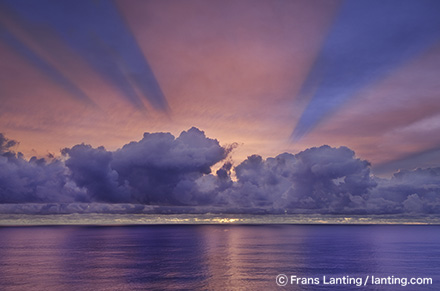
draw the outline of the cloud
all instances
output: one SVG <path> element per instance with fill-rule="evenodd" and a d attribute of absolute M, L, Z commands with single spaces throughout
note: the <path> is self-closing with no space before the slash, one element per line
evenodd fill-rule
<path fill-rule="evenodd" d="M 120 182 L 127 181 L 131 188 L 133 197 L 137 201 L 148 204 L 153 203 L 185 205 L 199 202 L 210 199 L 206 197 L 196 197 L 197 193 L 193 192 L 196 180 L 204 175 L 209 174 L 213 165 L 227 157 L 228 149 L 220 146 L 217 140 L 207 138 L 203 132 L 194 127 L 189 130 L 183 132 L 176 138 L 168 133 L 144 134 L 143 139 L 138 142 L 131 142 L 115 152 L 112 167 L 120 174 Z"/>
<path fill-rule="evenodd" d="M 88 145 L 80 144 L 82 145 L 76 145 L 70 149 L 61 150 L 63 154 L 69 157 L 64 164 L 70 171 L 70 176 L 72 180 L 79 187 L 87 190 L 87 192 L 91 200 L 96 201 L 119 202 L 127 202 L 130 200 L 129 191 L 125 185 L 120 185 L 118 182 L 119 174 L 109 166 L 112 160 L 112 153 L 105 150 L 104 147 L 99 147 L 95 149 Z"/>
<path fill-rule="evenodd" d="M 50 161 L 33 157 L 28 160 L 10 150 L 17 143 L 0 135 L 0 213 L 125 213 L 174 213 L 178 212 L 285 213 L 385 214 L 390 213 L 427 214 L 440 212 L 440 168 L 432 168 L 400 171 L 388 180 L 371 175 L 369 162 L 358 158 L 353 151 L 346 147 L 334 148 L 326 145 L 305 150 L 296 154 L 284 153 L 272 158 L 265 159 L 257 155 L 252 155 L 235 167 L 226 159 L 231 148 L 222 146 L 217 140 L 206 137 L 204 132 L 195 127 L 181 133 L 177 138 L 169 133 L 145 133 L 141 140 L 128 143 L 116 151 L 108 151 L 103 147 L 94 148 L 90 145 L 80 144 L 62 150 L 63 158 Z M 213 174 L 210 169 L 222 160 L 224 164 Z"/>
<path fill-rule="evenodd" d="M 14 140 L 10 140 L 5 137 L 1 132 L 0 134 L 0 154 L 4 154 L 10 152 L 10 148 L 11 148 L 17 144 L 18 143 Z"/>
<path fill-rule="evenodd" d="M 75 184 L 70 181 L 64 165 L 61 161 L 57 160 L 48 163 L 43 159 L 38 159 L 33 157 L 28 161 L 24 159 L 20 153 L 16 154 L 8 149 L 16 142 L 14 141 L 5 139 L 2 134 L 0 136 L 0 203 L 16 203 L 39 202 L 43 203 L 48 202 L 62 202 L 85 201 L 83 192 L 77 188 Z"/>
<path fill-rule="evenodd" d="M 391 179 L 383 179 L 379 180 L 378 185 L 370 195 L 370 201 L 380 200 L 384 199 L 389 205 L 394 205 L 392 212 L 410 212 L 433 213 L 439 213 L 440 209 L 440 167 L 435 168 L 418 169 L 414 170 L 405 170 L 395 173 Z M 378 203 L 371 209 L 375 212 L 390 212 L 389 208 Z"/>
<path fill-rule="evenodd" d="M 103 147 L 93 148 L 89 145 L 80 144 L 62 151 L 66 158 L 65 165 L 69 170 L 71 179 L 77 186 L 86 191 L 92 201 L 109 202 L 125 202 L 166 205 L 187 205 L 208 203 L 211 198 L 197 196 L 198 192 L 194 192 L 196 180 L 204 175 L 209 174 L 213 165 L 227 157 L 228 149 L 221 147 L 217 140 L 207 138 L 203 132 L 195 128 L 183 132 L 176 138 L 169 133 L 145 133 L 142 140 L 124 145 L 121 149 L 114 152 L 106 151 Z"/>
<path fill-rule="evenodd" d="M 345 212 L 347 207 L 355 209 L 358 203 L 376 184 L 370 176 L 369 163 L 356 158 L 353 151 L 345 147 L 333 148 L 326 146 L 311 148 L 295 155 L 286 153 L 264 160 L 259 156 L 253 155 L 235 168 L 237 180 L 233 193 L 220 194 L 223 201 L 231 198 L 230 205 L 237 203 L 247 207 L 269 207 L 275 209 L 289 209 L 299 211 L 334 212 Z"/>

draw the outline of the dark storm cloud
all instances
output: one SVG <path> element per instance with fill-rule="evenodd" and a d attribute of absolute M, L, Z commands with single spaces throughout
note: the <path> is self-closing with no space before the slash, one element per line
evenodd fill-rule
<path fill-rule="evenodd" d="M 440 2 L 435 0 L 395 0 L 379 1 L 360 0 L 356 1 L 345 1 L 337 17 L 307 78 L 302 87 L 299 98 L 310 100 L 299 120 L 293 133 L 293 137 L 298 140 L 315 128 L 318 124 L 331 115 L 364 88 L 383 77 L 436 43 L 440 40 Z"/>
<path fill-rule="evenodd" d="M 373 214 L 396 213 L 440 213 L 440 168 L 432 168 L 398 172 L 390 179 L 375 178 L 370 172 L 370 163 L 356 157 L 354 152 L 346 147 L 333 148 L 329 146 L 311 148 L 296 154 L 285 153 L 272 158 L 265 159 L 257 155 L 251 156 L 235 167 L 228 160 L 213 174 L 210 168 L 227 157 L 230 148 L 220 146 L 217 140 L 208 138 L 197 127 L 181 133 L 177 138 L 169 133 L 146 133 L 140 141 L 128 143 L 120 149 L 112 152 L 102 147 L 94 148 L 89 145 L 81 144 L 63 150 L 63 159 L 49 162 L 34 157 L 28 160 L 10 150 L 17 143 L 0 135 L 0 201 L 3 205 L 0 211 L 7 213 L 27 212 L 32 213 L 83 213 L 98 212 L 109 213 L 196 212 L 271 213 L 322 213 Z M 26 206 L 22 203 L 33 203 Z"/>

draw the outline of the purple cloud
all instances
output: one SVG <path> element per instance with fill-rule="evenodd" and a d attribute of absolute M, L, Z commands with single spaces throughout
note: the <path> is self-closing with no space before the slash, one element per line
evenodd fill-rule
<path fill-rule="evenodd" d="M 230 149 L 220 145 L 217 140 L 209 138 L 196 127 L 181 133 L 177 138 L 169 133 L 145 133 L 141 141 L 131 142 L 113 152 L 102 147 L 94 148 L 89 145 L 81 144 L 62 150 L 63 158 L 49 162 L 34 157 L 28 160 L 10 149 L 17 143 L 0 135 L 0 195 L 1 211 L 11 213 L 23 211 L 32 213 L 117 212 L 143 213 L 148 206 L 148 212 L 162 211 L 181 212 L 214 211 L 250 213 L 318 213 L 353 214 L 416 213 L 423 214 L 438 213 L 440 209 L 440 168 L 434 168 L 400 171 L 390 179 L 384 179 L 373 176 L 370 171 L 370 163 L 357 157 L 353 151 L 346 147 L 333 148 L 326 145 L 305 150 L 296 154 L 284 153 L 272 158 L 265 159 L 257 155 L 252 155 L 235 167 L 227 160 L 215 173 L 211 173 L 211 167 L 227 158 Z M 20 204 L 31 203 L 26 206 L 16 206 Z"/>

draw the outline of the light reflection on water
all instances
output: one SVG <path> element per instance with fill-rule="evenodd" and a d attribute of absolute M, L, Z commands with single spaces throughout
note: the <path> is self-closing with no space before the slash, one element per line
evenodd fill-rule
<path fill-rule="evenodd" d="M 419 226 L 291 225 L 196 225 L 165 226 L 107 227 L 34 227 L 0 228 L 0 290 L 155 290 L 171 289 L 208 290 L 265 290 L 278 288 L 275 282 L 276 275 L 281 273 L 303 277 L 341 276 L 364 277 L 368 275 L 406 277 L 433 277 L 434 285 L 416 288 L 406 286 L 407 290 L 440 290 L 440 226 Z M 289 286 L 288 290 L 316 290 L 329 289 L 324 286 Z M 391 286 L 374 287 L 369 286 L 368 290 L 397 290 L 405 287 Z M 333 286 L 332 290 L 353 290 L 355 286 Z"/>

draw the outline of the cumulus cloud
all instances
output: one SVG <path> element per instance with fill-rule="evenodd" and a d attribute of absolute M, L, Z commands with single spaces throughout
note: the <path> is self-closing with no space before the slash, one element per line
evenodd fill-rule
<path fill-rule="evenodd" d="M 425 213 L 440 213 L 440 167 L 432 168 L 400 171 L 394 174 L 391 179 L 378 179 L 378 186 L 370 193 L 370 201 L 375 204 L 368 206 L 374 212 L 379 212 L 383 213 L 396 212 Z M 388 206 L 379 202 L 385 200 Z M 376 203 L 373 201 L 380 201 Z"/>
<path fill-rule="evenodd" d="M 141 140 L 128 143 L 116 151 L 108 151 L 103 147 L 94 148 L 90 145 L 80 144 L 62 150 L 63 158 L 48 160 L 33 158 L 26 160 L 22 155 L 11 150 L 16 143 L 0 134 L 0 213 L 88 213 L 92 212 L 113 213 L 155 213 L 197 212 L 266 213 L 337 213 L 341 214 L 440 213 L 440 168 L 419 169 L 412 171 L 399 171 L 390 180 L 372 176 L 369 162 L 357 158 L 354 152 L 346 147 L 334 148 L 326 145 L 305 150 L 296 154 L 284 153 L 272 158 L 265 159 L 257 155 L 252 155 L 236 166 L 226 159 L 231 148 L 223 146 L 216 140 L 206 137 L 203 131 L 192 128 L 175 137 L 169 133 L 145 133 Z M 223 161 L 223 165 L 214 173 L 210 172 L 213 166 Z"/>
<path fill-rule="evenodd" d="M 353 151 L 345 147 L 333 148 L 326 146 L 311 148 L 295 155 L 286 153 L 264 160 L 259 156 L 253 155 L 235 168 L 237 179 L 232 191 L 228 189 L 220 194 L 221 202 L 237 203 L 247 207 L 270 207 L 274 209 L 294 209 L 298 211 L 337 212 L 345 212 L 349 209 L 355 209 L 361 205 L 368 193 L 376 184 L 370 175 L 369 163 L 356 158 Z"/>
<path fill-rule="evenodd" d="M 81 201 L 84 195 L 69 179 L 64 165 L 61 161 L 57 160 L 48 163 L 43 159 L 38 159 L 33 157 L 29 160 L 25 160 L 21 154 L 9 150 L 17 142 L 5 139 L 1 134 L 0 139 L 0 203 L 49 202 L 53 201 L 62 202 L 72 202 L 76 200 Z"/>
<path fill-rule="evenodd" d="M 120 174 L 119 183 L 128 183 L 132 191 L 132 198 L 139 202 L 149 204 L 154 203 L 180 205 L 208 203 L 211 199 L 205 195 L 200 198 L 195 190 L 196 180 L 204 175 L 211 173 L 211 167 L 218 162 L 226 158 L 228 150 L 220 145 L 217 140 L 207 138 L 203 132 L 194 127 L 189 130 L 183 132 L 176 138 L 168 133 L 145 133 L 143 139 L 138 142 L 132 142 L 124 146 L 113 154 L 112 168 Z"/>
<path fill-rule="evenodd" d="M 111 168 L 110 164 L 112 161 L 112 153 L 105 150 L 104 147 L 93 148 L 89 145 L 82 144 L 80 145 L 76 145 L 70 149 L 66 149 L 62 150 L 63 155 L 68 156 L 65 165 L 70 171 L 70 178 L 76 185 L 82 189 L 85 189 L 91 200 L 96 201 L 119 202 L 126 202 L 130 201 L 129 192 L 125 184 L 118 184 L 118 172 Z"/>

